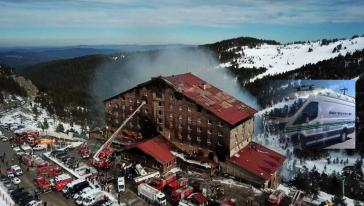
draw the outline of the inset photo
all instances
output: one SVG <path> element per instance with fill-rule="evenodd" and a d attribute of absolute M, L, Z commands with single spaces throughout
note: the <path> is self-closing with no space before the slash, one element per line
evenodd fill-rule
<path fill-rule="evenodd" d="M 262 111 L 261 114 L 263 125 L 263 132 L 265 133 L 277 135 L 280 143 L 300 149 L 355 149 L 355 80 L 276 80 L 268 82 L 277 89 L 273 89 L 271 98 L 272 106 Z"/>

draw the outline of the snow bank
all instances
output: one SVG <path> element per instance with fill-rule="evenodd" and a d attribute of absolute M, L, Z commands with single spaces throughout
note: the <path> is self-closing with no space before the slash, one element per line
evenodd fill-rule
<path fill-rule="evenodd" d="M 58 125 L 61 124 L 63 125 L 65 131 L 73 129 L 73 130 L 81 134 L 82 130 L 80 125 L 75 125 L 71 126 L 68 122 L 63 122 L 56 117 L 51 115 L 44 109 L 39 107 L 35 102 L 31 101 L 23 104 L 19 107 L 12 110 L 4 113 L 2 117 L 0 117 L 0 123 L 8 123 L 12 125 L 12 129 L 16 132 L 31 131 L 42 131 L 42 128 L 38 124 L 46 119 L 50 128 L 44 130 L 50 133 L 55 132 Z M 33 107 L 37 107 L 38 115 L 33 113 Z"/>
<path fill-rule="evenodd" d="M 322 202 L 327 201 L 327 200 L 330 201 L 332 200 L 334 196 L 324 192 L 320 191 L 317 199 L 315 200 L 310 199 L 312 198 L 304 198 L 304 201 L 307 202 L 309 202 L 318 205 Z M 347 197 L 344 197 L 344 199 L 347 205 L 350 206 L 354 206 L 354 201 L 356 201 Z M 362 204 L 363 206 L 363 202 L 359 202 L 361 206 Z"/>
<path fill-rule="evenodd" d="M 184 156 L 185 155 L 180 153 L 173 151 L 170 152 L 177 157 L 178 157 L 184 161 L 188 163 L 200 166 L 207 168 L 211 168 L 210 164 L 206 163 L 198 162 L 200 161 L 190 160 L 188 159 Z"/>

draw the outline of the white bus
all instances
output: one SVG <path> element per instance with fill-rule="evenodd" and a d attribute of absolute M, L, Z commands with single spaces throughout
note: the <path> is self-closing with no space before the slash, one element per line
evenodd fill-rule
<path fill-rule="evenodd" d="M 290 140 L 295 147 L 304 148 L 319 144 L 325 144 L 325 142 L 338 139 L 342 142 L 346 141 L 348 134 L 353 133 L 355 129 L 355 98 L 341 94 L 328 89 L 324 89 L 319 91 L 302 92 L 294 93 L 297 100 L 294 107 L 289 109 L 285 118 L 281 118 L 277 121 L 282 126 L 284 136 Z"/>

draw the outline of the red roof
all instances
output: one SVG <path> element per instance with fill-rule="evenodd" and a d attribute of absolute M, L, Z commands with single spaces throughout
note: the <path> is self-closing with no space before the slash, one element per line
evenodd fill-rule
<path fill-rule="evenodd" d="M 261 145 L 253 142 L 245 147 L 238 153 L 232 157 L 227 161 L 229 161 L 248 171 L 265 180 L 269 179 L 273 174 L 275 172 L 282 166 L 286 158 L 280 154 Z"/>
<path fill-rule="evenodd" d="M 168 163 L 176 158 L 170 151 L 170 145 L 163 138 L 158 136 L 148 140 L 142 142 L 135 145 L 135 147 L 154 158 L 157 161 L 162 164 Z"/>
<path fill-rule="evenodd" d="M 253 116 L 256 112 L 256 110 L 248 106 L 240 101 L 217 88 L 201 79 L 191 73 L 187 73 L 183 74 L 164 77 L 161 78 L 171 85 L 178 91 L 187 97 L 207 110 L 214 114 L 218 117 L 231 125 L 234 125 Z"/>

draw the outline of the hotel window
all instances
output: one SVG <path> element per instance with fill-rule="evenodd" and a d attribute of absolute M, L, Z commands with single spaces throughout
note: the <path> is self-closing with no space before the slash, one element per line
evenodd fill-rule
<path fill-rule="evenodd" d="M 182 106 L 179 106 L 179 111 L 182 111 Z"/>
<path fill-rule="evenodd" d="M 211 135 L 212 131 L 211 133 L 211 130 L 207 130 L 207 134 L 210 135 Z"/>
<path fill-rule="evenodd" d="M 170 105 L 169 107 L 170 111 L 173 111 L 173 105 Z"/>
<path fill-rule="evenodd" d="M 218 123 L 219 128 L 220 127 L 222 127 L 222 122 L 220 120 Z"/>
<path fill-rule="evenodd" d="M 192 130 L 191 125 L 188 125 L 188 130 L 191 131 Z"/>
<path fill-rule="evenodd" d="M 197 119 L 197 123 L 200 124 L 201 123 L 201 119 Z"/>
<path fill-rule="evenodd" d="M 182 134 L 180 133 L 178 133 L 178 138 L 181 139 L 182 139 Z"/>
<path fill-rule="evenodd" d="M 208 119 L 208 125 L 211 125 L 212 124 L 212 120 L 210 119 Z"/>
<path fill-rule="evenodd" d="M 160 118 L 158 118 L 158 123 L 162 123 L 162 119 Z"/>
<path fill-rule="evenodd" d="M 200 133 L 201 133 L 201 131 L 200 127 L 197 127 L 197 132 Z"/>
<path fill-rule="evenodd" d="M 132 105 L 131 107 L 130 105 L 130 111 L 134 110 L 133 109 Z"/>
<path fill-rule="evenodd" d="M 179 124 L 178 129 L 181 130 L 182 130 L 182 124 Z"/>
<path fill-rule="evenodd" d="M 139 124 L 137 124 L 137 128 L 140 129 L 141 129 L 141 125 Z"/>
<path fill-rule="evenodd" d="M 169 124 L 170 129 L 171 128 L 173 128 L 173 123 L 171 121 Z"/>
<path fill-rule="evenodd" d="M 191 141 L 191 135 L 189 134 L 187 134 L 187 137 L 188 141 Z"/>
<path fill-rule="evenodd" d="M 207 140 L 207 144 L 211 144 L 211 138 L 208 137 Z"/>
<path fill-rule="evenodd" d="M 197 107 L 197 111 L 200 112 L 202 111 L 202 107 L 198 105 Z"/>
<path fill-rule="evenodd" d="M 125 110 L 125 105 L 122 105 L 122 110 Z"/>
<path fill-rule="evenodd" d="M 182 120 L 182 115 L 179 115 L 179 120 Z"/>
<path fill-rule="evenodd" d="M 132 122 L 130 122 L 130 128 L 134 128 L 132 127 L 134 126 Z"/>
<path fill-rule="evenodd" d="M 158 131 L 162 131 L 163 130 L 161 126 L 158 126 Z"/>
<path fill-rule="evenodd" d="M 197 136 L 197 142 L 201 143 L 199 142 L 201 142 L 201 137 L 199 136 Z"/>
<path fill-rule="evenodd" d="M 173 115 L 172 113 L 168 116 L 172 119 L 173 119 Z"/>
<path fill-rule="evenodd" d="M 188 112 L 191 112 L 191 107 L 188 107 Z"/>
<path fill-rule="evenodd" d="M 160 115 L 162 115 L 162 110 L 159 110 L 158 113 Z"/>
<path fill-rule="evenodd" d="M 139 106 L 140 103 L 139 99 L 138 98 L 136 102 Z"/>
<path fill-rule="evenodd" d="M 192 121 L 190 116 L 189 118 L 188 116 L 188 122 L 191 122 Z"/>
<path fill-rule="evenodd" d="M 218 137 L 221 137 L 222 135 L 222 133 L 220 132 L 218 132 Z"/>
<path fill-rule="evenodd" d="M 158 103 L 159 106 L 162 106 L 162 102 L 160 100 Z"/>
<path fill-rule="evenodd" d="M 148 109 L 145 109 L 145 114 L 148 114 Z"/>

